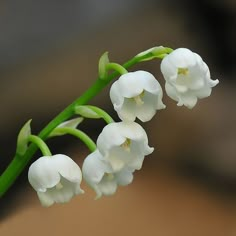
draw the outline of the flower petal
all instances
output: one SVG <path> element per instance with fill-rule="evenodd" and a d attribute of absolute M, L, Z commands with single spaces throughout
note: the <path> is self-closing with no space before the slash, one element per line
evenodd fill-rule
<path fill-rule="evenodd" d="M 76 191 L 75 193 L 76 188 L 76 184 L 74 183 L 72 183 L 62 178 L 62 181 L 61 179 L 60 184 L 63 186 L 59 189 L 58 189 L 55 187 L 47 190 L 48 197 L 49 196 L 51 196 L 55 203 L 64 203 L 69 202 L 74 195 L 76 195 Z M 82 191 L 83 192 L 78 192 L 80 193 L 84 192 Z"/>
<path fill-rule="evenodd" d="M 196 105 L 197 101 L 197 97 L 194 95 L 190 95 L 186 96 L 182 96 L 181 101 L 182 99 L 183 105 L 184 105 L 188 108 L 191 109 Z"/>
<path fill-rule="evenodd" d="M 37 192 L 38 197 L 42 206 L 47 207 L 48 207 L 54 204 L 54 201 L 52 197 L 46 192 Z"/>
<path fill-rule="evenodd" d="M 30 167 L 28 173 L 28 177 L 29 181 L 32 186 L 36 191 L 45 192 L 47 188 L 51 188 L 55 186 L 60 180 L 60 176 L 58 172 L 55 168 L 53 158 L 49 156 L 44 156 L 35 161 Z"/>
<path fill-rule="evenodd" d="M 88 183 L 93 185 L 94 183 L 96 184 L 100 182 L 104 174 L 104 173 L 108 173 L 112 172 L 111 168 L 107 163 L 103 161 L 102 156 L 98 150 L 95 150 L 95 151 L 87 156 L 84 161 L 82 168 L 83 177 Z"/>
<path fill-rule="evenodd" d="M 160 67 L 162 73 L 166 81 L 170 82 L 170 77 L 171 79 L 171 81 L 175 81 L 177 78 L 177 71 L 178 71 L 177 67 L 172 65 L 173 64 L 169 61 L 169 57 L 167 55 L 162 61 Z"/>
<path fill-rule="evenodd" d="M 165 88 L 167 95 L 173 99 L 174 100 L 178 102 L 179 102 L 180 99 L 178 94 L 177 93 L 177 92 L 174 86 L 167 82 L 165 84 Z"/>
<path fill-rule="evenodd" d="M 169 59 L 169 63 L 170 63 L 176 67 L 177 68 L 188 68 L 194 66 L 196 63 L 196 59 L 194 53 L 190 50 L 186 48 L 179 48 L 175 50 L 168 55 Z"/>
<path fill-rule="evenodd" d="M 122 186 L 125 186 L 129 184 L 133 181 L 133 172 L 135 172 L 128 169 L 125 169 L 120 172 L 116 174 L 117 183 Z"/>
<path fill-rule="evenodd" d="M 117 184 L 115 180 L 110 180 L 108 179 L 110 178 L 105 176 L 102 181 L 98 184 L 99 188 L 99 191 L 104 195 L 108 196 L 112 195 L 116 192 L 117 186 Z"/>
<path fill-rule="evenodd" d="M 110 91 L 110 97 L 113 104 L 115 106 L 118 108 L 119 108 L 123 105 L 124 101 L 124 97 L 122 96 L 121 95 L 120 89 L 118 81 L 115 81 L 112 85 Z"/>
<path fill-rule="evenodd" d="M 121 96 L 127 98 L 131 98 L 136 96 L 142 93 L 143 89 L 143 82 L 142 75 L 143 75 L 142 71 L 140 76 L 140 71 L 135 71 L 137 72 L 130 72 L 123 75 L 111 86 L 111 90 L 110 95 L 112 91 L 112 87 L 117 86 L 119 87 L 119 91 Z"/>
<path fill-rule="evenodd" d="M 114 108 L 117 112 L 120 119 L 123 120 L 130 121 L 134 121 L 136 117 L 136 106 L 133 101 L 129 98 L 126 98 L 125 97 L 123 105 L 118 107 L 115 103 L 114 106 Z"/>
<path fill-rule="evenodd" d="M 166 107 L 162 102 L 162 95 L 157 97 L 153 97 L 155 96 L 148 92 L 146 92 L 143 98 L 143 100 L 145 104 L 145 106 L 141 106 L 136 108 L 136 116 L 143 122 L 145 122 L 151 120 L 156 113 L 156 110 L 163 109 Z"/>
<path fill-rule="evenodd" d="M 53 162 L 54 168 L 56 168 L 60 174 L 62 176 L 66 179 L 72 182 L 78 182 L 80 183 L 82 179 L 82 174 L 80 168 L 72 159 L 65 155 L 59 154 L 53 156 Z"/>

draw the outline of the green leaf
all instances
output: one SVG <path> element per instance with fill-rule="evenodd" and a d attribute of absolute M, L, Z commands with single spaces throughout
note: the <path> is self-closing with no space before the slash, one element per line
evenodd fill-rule
<path fill-rule="evenodd" d="M 32 120 L 28 120 L 30 121 L 27 121 L 25 125 L 22 128 L 19 133 L 17 140 L 17 144 L 16 153 L 20 155 L 24 155 L 28 147 L 28 139 L 31 134 L 31 129 L 30 125 Z"/>

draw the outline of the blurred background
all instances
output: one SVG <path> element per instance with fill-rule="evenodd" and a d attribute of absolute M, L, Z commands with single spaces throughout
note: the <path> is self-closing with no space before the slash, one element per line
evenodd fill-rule
<path fill-rule="evenodd" d="M 0 141 L 0 172 L 5 169 L 14 154 L 17 134 L 24 123 L 32 118 L 32 129 L 35 134 L 50 120 L 91 85 L 97 76 L 97 62 L 103 51 L 109 51 L 111 60 L 121 64 L 141 51 L 160 45 L 176 48 L 187 47 L 201 55 L 210 68 L 212 79 L 220 79 L 220 84 L 214 89 L 211 97 L 200 101 L 192 111 L 184 107 L 179 107 L 165 95 L 164 99 L 167 109 L 158 112 L 155 118 L 145 126 L 150 140 L 150 145 L 155 147 L 155 152 L 147 158 L 141 171 L 136 172 L 134 182 L 128 187 L 120 188 L 115 196 L 93 201 L 94 193 L 84 186 L 88 193 L 72 200 L 69 204 L 56 206 L 47 209 L 41 208 L 36 195 L 27 182 L 27 169 L 21 176 L 14 186 L 0 202 L 0 234 L 8 236 L 16 233 L 24 235 L 40 235 L 44 232 L 60 235 L 79 233 L 86 235 L 141 235 L 146 234 L 167 236 L 222 235 L 227 236 L 236 235 L 236 213 L 235 209 L 236 185 L 236 121 L 235 64 L 236 52 L 235 48 L 236 2 L 232 0 L 195 0 L 191 1 L 183 0 L 176 1 L 166 0 L 121 0 L 117 1 L 99 0 L 42 1 L 30 0 L 1 0 L 0 5 L 0 95 L 1 107 L 0 128 L 1 132 Z M 80 165 L 88 152 L 79 141 L 68 136 L 49 141 L 53 152 L 70 154 Z M 163 85 L 158 60 L 140 64 L 130 70 L 141 69 L 151 71 Z M 96 138 L 104 125 L 102 121 L 87 121 L 80 128 Z M 114 114 L 108 95 L 109 87 L 90 103 L 100 106 Z"/>

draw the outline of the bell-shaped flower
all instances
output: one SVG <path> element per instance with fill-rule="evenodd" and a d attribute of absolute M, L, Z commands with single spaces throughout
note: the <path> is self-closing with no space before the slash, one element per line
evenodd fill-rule
<path fill-rule="evenodd" d="M 72 159 L 65 155 L 59 154 L 51 156 L 45 156 L 41 157 L 32 164 L 29 169 L 28 176 L 29 181 L 32 186 L 37 192 L 40 201 L 42 205 L 46 207 L 50 206 L 54 203 L 63 203 L 67 202 L 75 195 L 85 192 L 79 187 L 82 179 L 82 175 L 81 171 L 79 167 Z"/>
<path fill-rule="evenodd" d="M 124 168 L 128 168 L 136 170 L 139 170 L 142 166 L 143 161 L 145 156 L 153 152 L 154 148 L 148 147 L 148 140 L 147 135 L 144 129 L 138 124 L 134 122 L 120 122 L 116 123 L 111 123 L 105 126 L 102 131 L 98 137 L 97 142 L 97 147 L 99 151 L 102 155 L 105 160 L 111 165 L 113 171 L 120 171 Z"/>
<path fill-rule="evenodd" d="M 123 186 L 127 185 L 131 183 L 133 179 L 133 172 L 134 170 L 127 168 L 120 170 L 122 171 L 114 172 L 113 170 L 109 163 L 104 160 L 102 156 L 98 150 L 95 150 L 94 152 L 87 156 L 85 160 L 84 161 L 82 168 L 83 178 L 88 184 L 91 188 L 93 188 L 97 195 L 96 198 L 100 198 L 103 194 L 107 196 L 112 195 L 116 192 L 117 188 L 119 185 Z"/>
<path fill-rule="evenodd" d="M 208 97 L 211 93 L 212 87 L 216 86 L 220 82 L 217 80 L 211 80 L 209 69 L 206 64 L 199 55 L 185 48 L 180 48 L 175 50 L 168 55 L 162 60 L 161 65 L 161 70 L 164 77 L 166 81 L 165 88 L 167 93 L 169 97 L 178 102 L 177 105 L 180 106 L 184 105 L 189 108 L 193 108 L 196 104 L 198 99 Z"/>
<path fill-rule="evenodd" d="M 110 97 L 113 104 L 114 108 L 118 114 L 121 120 L 126 121 L 133 121 L 137 118 L 144 122 L 149 121 L 155 114 L 157 110 L 166 108 L 162 101 L 163 94 L 162 89 L 159 83 L 152 74 L 146 71 L 137 71 L 135 72 L 131 72 L 124 74 L 116 81 L 112 85 L 110 91 Z"/>

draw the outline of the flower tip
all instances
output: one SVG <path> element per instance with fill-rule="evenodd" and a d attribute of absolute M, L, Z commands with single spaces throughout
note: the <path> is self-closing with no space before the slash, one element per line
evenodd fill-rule
<path fill-rule="evenodd" d="M 41 206 L 47 208 L 53 205 L 54 203 L 49 204 L 45 203 L 42 203 L 41 201 Z"/>
<path fill-rule="evenodd" d="M 149 147 L 149 151 L 147 155 L 152 154 L 154 150 L 154 147 Z"/>
<path fill-rule="evenodd" d="M 161 105 L 160 103 L 159 109 L 165 109 L 166 107 L 166 105 L 162 103 Z"/>
<path fill-rule="evenodd" d="M 190 105 L 192 106 L 188 105 L 187 105 L 185 106 L 189 109 L 193 109 L 194 106 Z"/>
<path fill-rule="evenodd" d="M 216 80 L 212 80 L 212 86 L 216 86 L 219 82 L 219 80 L 217 78 Z"/>
<path fill-rule="evenodd" d="M 180 100 L 177 104 L 177 106 L 180 106 L 178 107 L 183 106 L 183 102 L 181 101 Z"/>
<path fill-rule="evenodd" d="M 79 188 L 76 192 L 77 195 L 82 194 L 86 193 L 85 192 L 84 190 L 80 188 L 80 190 Z"/>

